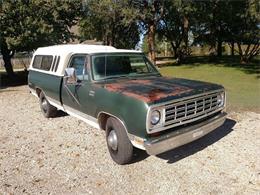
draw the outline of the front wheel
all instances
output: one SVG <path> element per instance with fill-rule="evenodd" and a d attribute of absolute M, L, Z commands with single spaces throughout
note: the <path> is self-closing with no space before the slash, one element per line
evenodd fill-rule
<path fill-rule="evenodd" d="M 127 135 L 126 130 L 122 124 L 122 123 L 113 117 L 109 117 L 107 121 L 106 128 L 106 137 L 107 145 L 110 155 L 112 158 L 116 163 L 121 165 L 129 163 L 132 159 L 133 155 L 133 146 L 130 141 Z"/>

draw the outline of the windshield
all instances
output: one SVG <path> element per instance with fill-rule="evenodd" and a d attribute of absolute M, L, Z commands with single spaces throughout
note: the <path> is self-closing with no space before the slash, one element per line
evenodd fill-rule
<path fill-rule="evenodd" d="M 100 80 L 113 78 L 139 76 L 150 75 L 155 74 L 159 74 L 157 70 L 156 69 L 146 57 L 142 54 L 134 53 L 136 54 L 121 54 L 116 53 L 114 54 L 100 54 L 92 56 L 92 69 L 94 80 Z"/>

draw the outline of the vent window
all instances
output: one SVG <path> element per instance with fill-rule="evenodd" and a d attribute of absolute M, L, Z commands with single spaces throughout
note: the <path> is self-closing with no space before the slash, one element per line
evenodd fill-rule
<path fill-rule="evenodd" d="M 56 72 L 59 64 L 60 58 L 60 56 L 58 56 L 57 60 L 55 65 L 54 72 Z"/>

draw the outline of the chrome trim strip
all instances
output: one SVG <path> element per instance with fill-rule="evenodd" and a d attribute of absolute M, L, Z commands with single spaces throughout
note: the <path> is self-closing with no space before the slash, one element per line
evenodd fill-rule
<path fill-rule="evenodd" d="M 97 116 L 98 123 L 100 124 L 99 118 L 101 114 L 104 114 L 109 115 L 117 119 L 118 121 L 119 119 L 120 124 L 121 122 L 124 127 L 126 131 L 127 129 L 124 122 L 119 118 L 116 116 L 110 113 L 104 111 L 100 111 Z M 101 129 L 104 130 L 106 129 Z"/>
<path fill-rule="evenodd" d="M 57 108 L 59 110 L 65 111 L 64 110 L 64 109 L 62 105 L 60 104 L 61 103 L 56 100 L 47 96 L 46 97 L 46 98 L 50 104 Z"/>
<path fill-rule="evenodd" d="M 50 70 L 48 71 L 40 69 L 36 69 L 36 68 L 31 67 L 27 70 L 29 71 L 33 71 L 47 74 L 56 76 L 61 77 L 64 75 L 60 74 L 59 74 Z"/>
<path fill-rule="evenodd" d="M 75 100 L 78 105 L 80 105 L 79 101 L 78 100 L 71 91 L 69 87 L 68 88 L 67 84 L 64 84 L 64 86 L 66 90 L 65 90 L 69 96 L 70 96 Z"/>
<path fill-rule="evenodd" d="M 97 119 L 91 116 L 76 110 L 75 109 L 68 106 L 64 105 L 65 112 L 72 116 L 73 116 L 85 122 L 95 128 L 100 129 Z"/>
<path fill-rule="evenodd" d="M 219 127 L 224 123 L 227 115 L 226 113 L 222 113 L 206 121 L 200 123 L 196 125 L 183 128 L 158 137 L 158 138 L 151 139 L 144 142 L 144 146 L 148 154 L 152 155 L 156 155 L 189 143 L 202 137 Z"/>
<path fill-rule="evenodd" d="M 32 88 L 28 86 L 30 93 L 38 98 L 38 96 L 35 89 L 32 89 Z"/>

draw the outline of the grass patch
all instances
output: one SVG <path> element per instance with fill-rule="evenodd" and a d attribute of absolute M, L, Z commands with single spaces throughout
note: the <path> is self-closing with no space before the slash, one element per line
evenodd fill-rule
<path fill-rule="evenodd" d="M 212 63 L 208 61 L 204 60 L 199 60 L 199 58 L 195 61 L 181 65 L 169 66 L 160 68 L 160 72 L 165 76 L 177 77 L 198 80 L 221 84 L 226 88 L 227 94 L 227 106 L 228 110 L 236 109 L 241 110 L 249 110 L 253 111 L 260 112 L 260 81 L 259 60 L 251 64 L 243 65 L 236 62 L 236 60 L 229 62 L 230 59 L 228 60 L 223 59 L 216 63 L 217 62 Z"/>

